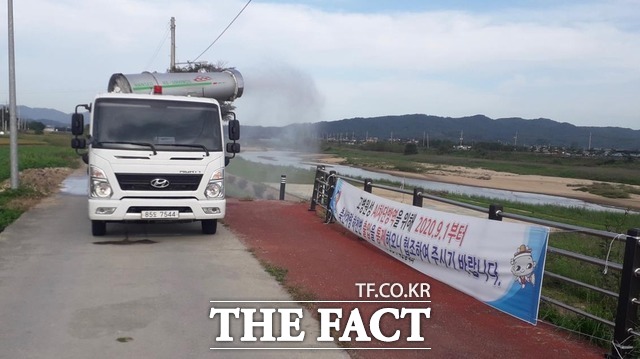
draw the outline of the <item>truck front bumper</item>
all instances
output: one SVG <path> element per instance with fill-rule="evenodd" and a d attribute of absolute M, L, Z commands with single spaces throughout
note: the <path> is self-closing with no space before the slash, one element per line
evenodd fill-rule
<path fill-rule="evenodd" d="M 198 200 L 194 198 L 185 199 L 149 198 L 127 198 L 119 200 L 89 198 L 88 212 L 90 220 L 111 221 L 134 221 L 149 220 L 142 217 L 142 211 L 178 211 L 178 217 L 166 220 L 189 221 L 196 220 L 219 219 L 224 218 L 226 207 L 226 199 L 206 200 Z"/>

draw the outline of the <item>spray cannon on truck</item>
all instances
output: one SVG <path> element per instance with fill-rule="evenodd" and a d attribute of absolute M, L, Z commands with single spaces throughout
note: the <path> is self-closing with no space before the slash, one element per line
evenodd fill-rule
<path fill-rule="evenodd" d="M 234 69 L 227 69 L 220 72 L 200 73 L 169 73 L 163 74 L 146 72 L 132 75 L 114 74 L 109 80 L 108 93 L 97 95 L 92 103 L 77 105 L 72 116 L 72 146 L 89 166 L 89 187 L 88 212 L 94 237 L 105 235 L 108 223 L 131 221 L 166 222 L 173 221 L 201 221 L 203 234 L 216 234 L 217 220 L 224 218 L 226 206 L 224 168 L 240 149 L 240 125 L 234 113 L 222 114 L 221 102 L 234 100 L 242 95 L 245 84 L 240 73 Z M 85 135 L 84 115 L 78 109 L 83 108 L 90 112 L 89 133 Z M 229 143 L 225 145 L 223 116 L 232 118 L 227 121 Z"/>

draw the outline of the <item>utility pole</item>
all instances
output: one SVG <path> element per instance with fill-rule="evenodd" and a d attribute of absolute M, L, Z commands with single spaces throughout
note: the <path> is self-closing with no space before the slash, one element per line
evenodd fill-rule
<path fill-rule="evenodd" d="M 10 113 L 10 167 L 11 173 L 10 178 L 11 188 L 16 190 L 19 186 L 18 157 L 18 152 L 16 114 L 16 97 L 15 74 L 14 34 L 13 13 L 13 0 L 8 0 L 8 37 L 9 89 Z"/>
<path fill-rule="evenodd" d="M 175 52 L 175 18 L 171 17 L 170 29 L 171 31 L 171 51 L 170 68 L 172 72 L 176 65 Z"/>

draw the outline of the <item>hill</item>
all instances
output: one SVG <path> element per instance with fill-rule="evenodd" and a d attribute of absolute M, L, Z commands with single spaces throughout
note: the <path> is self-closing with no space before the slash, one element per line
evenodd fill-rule
<path fill-rule="evenodd" d="M 46 108 L 33 108 L 26 106 L 19 105 L 21 106 L 17 106 L 17 113 L 20 118 L 34 121 L 38 121 L 50 126 L 57 127 L 66 127 L 70 126 L 71 115 L 54 109 Z"/>
<path fill-rule="evenodd" d="M 336 121 L 325 121 L 307 124 L 294 124 L 282 127 L 246 126 L 242 127 L 243 139 L 249 140 L 262 139 L 287 140 L 287 142 L 302 143 L 311 138 L 335 138 L 363 140 L 367 138 L 377 138 L 381 140 L 396 139 L 421 141 L 427 137 L 431 140 L 447 140 L 458 143 L 462 136 L 464 144 L 469 145 L 479 142 L 501 142 L 506 144 L 531 145 L 545 145 L 580 148 L 605 148 L 623 150 L 640 150 L 640 130 L 616 127 L 593 127 L 578 126 L 542 118 L 536 119 L 508 118 L 492 119 L 483 115 L 477 115 L 457 118 L 443 117 L 421 114 L 408 114 L 408 115 L 345 119 Z M 68 127 L 71 115 L 54 109 L 18 106 L 18 112 L 21 118 L 38 121 L 54 127 Z"/>
<path fill-rule="evenodd" d="M 492 119 L 483 115 L 456 118 L 435 116 L 420 114 L 397 116 L 385 116 L 369 118 L 354 118 L 335 121 L 326 121 L 309 124 L 294 124 L 282 127 L 243 126 L 243 136 L 248 139 L 267 138 L 290 138 L 294 137 L 319 138 L 335 138 L 363 140 L 367 138 L 376 138 L 380 140 L 397 139 L 422 141 L 427 135 L 430 140 L 447 140 L 458 143 L 462 136 L 464 145 L 472 145 L 478 142 L 501 142 L 506 144 L 529 145 L 545 145 L 582 148 L 588 148 L 591 141 L 591 148 L 609 148 L 621 150 L 640 150 L 640 130 L 616 127 L 583 127 L 542 118 L 538 119 L 506 118 Z"/>

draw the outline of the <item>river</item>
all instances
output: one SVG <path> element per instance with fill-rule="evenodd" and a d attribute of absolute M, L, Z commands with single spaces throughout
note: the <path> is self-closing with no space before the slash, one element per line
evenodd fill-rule
<path fill-rule="evenodd" d="M 351 177 L 368 178 L 375 180 L 386 180 L 401 183 L 405 185 L 419 187 L 430 190 L 462 194 L 472 196 L 478 196 L 531 204 L 543 205 L 547 204 L 603 211 L 616 211 L 624 212 L 624 209 L 595 204 L 576 199 L 532 193 L 468 186 L 409 178 L 371 171 L 355 167 L 340 165 L 333 165 L 311 162 L 300 156 L 300 152 L 278 151 L 262 151 L 258 152 L 248 151 L 237 155 L 242 158 L 252 162 L 274 165 L 289 166 L 306 169 L 315 169 L 317 165 L 324 165 L 328 171 L 335 170 L 338 174 Z"/>

